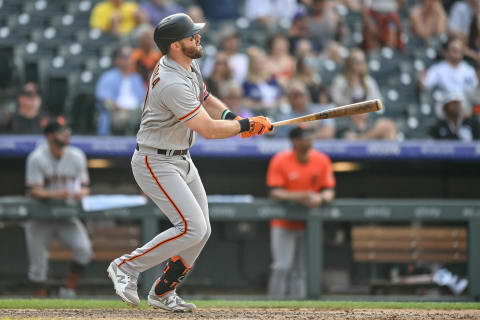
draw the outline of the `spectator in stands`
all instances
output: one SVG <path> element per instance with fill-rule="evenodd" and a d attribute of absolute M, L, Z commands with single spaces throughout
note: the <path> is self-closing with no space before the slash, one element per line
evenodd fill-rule
<path fill-rule="evenodd" d="M 204 13 L 202 8 L 201 7 L 196 5 L 192 5 L 187 8 L 187 10 L 186 14 L 191 17 L 194 22 L 197 23 L 204 23 L 208 24 L 208 23 L 205 19 Z M 206 30 L 204 29 L 202 29 L 202 34 L 206 32 Z M 205 26 L 208 27 L 208 26 L 209 25 Z"/>
<path fill-rule="evenodd" d="M 287 90 L 287 94 L 290 110 L 289 112 L 277 115 L 277 121 L 285 120 L 321 111 L 328 105 L 323 105 L 325 106 L 311 104 L 309 94 L 307 88 L 303 82 L 296 80 L 294 80 L 289 83 Z M 325 120 L 312 122 L 305 125 L 312 130 L 312 139 L 327 139 L 333 137 L 335 130 L 335 123 L 333 119 L 327 119 Z M 287 138 L 289 129 L 287 126 L 282 126 L 275 129 L 275 137 Z"/>
<path fill-rule="evenodd" d="M 145 86 L 144 81 L 140 74 L 132 71 L 130 58 L 131 54 L 131 50 L 129 47 L 121 46 L 114 51 L 113 56 L 115 67 L 101 75 L 97 83 L 95 91 L 95 95 L 99 112 L 97 130 L 99 135 L 107 135 L 111 133 L 118 134 L 135 134 L 140 120 L 141 105 L 143 101 L 145 93 Z"/>
<path fill-rule="evenodd" d="M 478 16 L 478 2 L 476 3 L 477 8 L 475 9 L 476 13 L 473 17 L 470 26 L 468 37 L 466 40 L 466 45 L 464 50 L 464 54 L 467 59 L 472 62 L 480 62 L 480 20 Z"/>
<path fill-rule="evenodd" d="M 447 29 L 447 18 L 446 13 L 440 0 L 422 0 L 422 2 L 416 5 L 411 9 L 410 16 L 410 20 L 413 33 L 427 43 L 431 42 L 431 40 L 446 33 Z"/>
<path fill-rule="evenodd" d="M 207 78 L 205 82 L 208 89 L 211 94 L 218 96 L 222 86 L 228 85 L 232 82 L 234 82 L 233 77 L 233 73 L 228 63 L 228 56 L 223 52 L 219 52 L 216 56 L 215 63 L 211 75 Z"/>
<path fill-rule="evenodd" d="M 179 13 L 185 13 L 185 8 L 178 4 L 174 1 L 170 0 L 149 0 L 144 2 L 139 6 L 143 14 L 147 19 L 147 22 L 154 26 L 155 26 L 164 18 L 172 14 Z"/>
<path fill-rule="evenodd" d="M 39 146 L 28 155 L 26 169 L 26 185 L 29 189 L 29 193 L 33 198 L 45 201 L 78 202 L 85 196 L 89 194 L 88 184 L 89 180 L 86 157 L 80 149 L 69 146 L 70 130 L 66 127 L 56 122 L 49 122 L 44 130 L 47 143 Z M 65 287 L 60 289 L 60 297 L 71 298 L 75 297 L 75 289 L 77 284 L 92 256 L 92 247 L 86 230 L 78 218 L 58 218 L 49 220 L 41 220 L 31 219 L 25 223 L 25 234 L 29 260 L 28 277 L 34 287 L 33 296 L 47 296 L 45 284 L 48 273 L 48 254 L 49 244 L 52 237 L 57 238 L 72 250 L 73 259 L 70 270 L 65 281 Z"/>
<path fill-rule="evenodd" d="M 132 62 L 133 70 L 143 76 L 144 82 L 148 82 L 151 74 L 156 64 L 162 56 L 160 52 L 156 47 L 153 40 L 153 35 L 154 31 L 153 27 L 147 24 L 143 24 L 145 25 L 140 26 L 136 32 L 137 37 L 138 41 L 138 47 L 132 53 L 131 58 Z"/>
<path fill-rule="evenodd" d="M 308 39 L 300 39 L 296 42 L 294 54 L 297 58 L 297 62 L 299 57 L 304 57 L 313 58 L 317 57 L 317 54 L 313 51 L 313 47 L 310 40 Z"/>
<path fill-rule="evenodd" d="M 290 55 L 289 44 L 288 39 L 285 35 L 281 34 L 277 34 L 268 39 L 268 47 L 269 53 L 268 62 L 271 69 L 273 75 L 278 82 L 284 87 L 288 82 L 295 74 L 296 62 L 294 57 Z"/>
<path fill-rule="evenodd" d="M 271 112 L 278 107 L 278 103 L 282 93 L 282 88 L 272 75 L 267 62 L 267 57 L 265 53 L 262 49 L 254 47 L 248 48 L 249 60 L 249 66 L 247 78 L 243 85 L 245 97 L 245 105 L 252 110 L 259 112 Z"/>
<path fill-rule="evenodd" d="M 308 208 L 318 207 L 332 202 L 335 196 L 335 180 L 330 159 L 327 155 L 312 148 L 312 139 L 310 130 L 299 127 L 294 127 L 289 134 L 293 149 L 276 154 L 270 161 L 267 172 L 267 185 L 270 190 L 270 198 L 286 202 L 297 203 Z M 305 225 L 303 221 L 280 219 L 275 219 L 270 222 L 271 230 L 271 250 L 272 258 L 271 271 L 267 294 L 273 299 L 305 299 L 307 287 L 306 270 Z"/>
<path fill-rule="evenodd" d="M 477 84 L 477 79 L 474 69 L 463 60 L 463 55 L 464 45 L 461 39 L 456 38 L 452 38 L 448 41 L 444 55 L 444 60 L 431 66 L 423 77 L 421 83 L 425 89 L 429 90 L 438 89 L 443 93 L 454 92 L 464 93 L 465 90 L 470 87 L 475 87 Z"/>
<path fill-rule="evenodd" d="M 237 83 L 233 81 L 229 81 L 224 85 L 221 86 L 219 92 L 219 97 L 229 108 L 232 112 L 239 116 L 243 118 L 248 118 L 253 116 L 253 113 L 247 108 L 243 106 L 243 91 L 242 86 Z"/>
<path fill-rule="evenodd" d="M 243 83 L 245 80 L 247 75 L 249 62 L 248 57 L 246 54 L 240 51 L 241 47 L 241 39 L 239 34 L 234 27 L 227 27 L 221 32 L 220 39 L 220 51 L 228 56 L 228 64 L 233 73 L 233 78 L 239 83 Z M 207 57 L 202 67 L 203 75 L 208 78 L 212 72 L 214 66 L 215 60 Z"/>
<path fill-rule="evenodd" d="M 341 37 L 342 29 L 340 22 L 340 19 L 334 8 L 335 2 L 324 0 L 313 0 L 310 8 L 308 17 L 309 33 L 310 40 L 311 40 L 316 51 L 320 52 L 327 49 L 334 40 Z"/>
<path fill-rule="evenodd" d="M 380 118 L 375 121 L 369 118 L 369 114 L 358 114 L 350 117 L 337 125 L 337 129 L 335 135 L 336 138 L 350 140 L 350 141 L 359 140 L 395 140 L 397 135 L 397 129 L 395 123 L 391 120 L 387 118 Z"/>
<path fill-rule="evenodd" d="M 473 23 L 478 13 L 479 9 L 479 5 L 478 0 L 465 0 L 461 1 L 458 1 L 454 3 L 450 10 L 450 13 L 448 19 L 448 26 L 449 32 L 452 37 L 462 39 L 466 43 Z"/>
<path fill-rule="evenodd" d="M 363 44 L 364 50 L 368 51 L 385 46 L 398 49 L 404 51 L 404 44 L 401 37 L 402 29 L 400 18 L 398 11 L 399 7 L 403 4 L 404 0 L 381 0 L 383 1 L 368 0 L 363 4 L 362 13 L 364 26 L 363 39 Z"/>
<path fill-rule="evenodd" d="M 255 0 L 246 0 L 245 5 L 245 17 L 251 21 L 255 22 L 268 29 L 275 28 L 281 20 L 291 21 L 300 8 L 296 0 L 265 0 L 261 1 Z"/>
<path fill-rule="evenodd" d="M 300 42 L 304 42 L 308 41 L 310 48 L 313 48 L 310 38 L 310 33 L 309 22 L 307 14 L 302 12 L 298 12 L 294 17 L 288 31 L 288 35 L 290 46 L 291 53 L 297 55 L 297 53 L 300 49 L 298 47 Z"/>
<path fill-rule="evenodd" d="M 196 1 L 205 13 L 207 19 L 216 21 L 231 20 L 239 18 L 239 8 L 242 2 L 238 0 L 224 0 L 220 1 L 216 0 L 198 0 Z"/>
<path fill-rule="evenodd" d="M 347 59 L 346 60 L 343 74 L 339 74 L 334 78 L 331 89 L 331 95 L 334 102 L 338 106 L 377 98 L 381 100 L 381 96 L 377 82 L 368 73 L 365 55 L 360 49 L 352 49 Z"/>
<path fill-rule="evenodd" d="M 13 134 L 41 134 L 48 121 L 48 117 L 41 109 L 42 100 L 37 85 L 34 83 L 30 82 L 23 85 L 17 96 L 17 108 L 15 113 L 7 121 L 2 131 Z"/>
<path fill-rule="evenodd" d="M 465 90 L 466 104 L 465 109 L 467 109 L 467 114 L 472 116 L 475 117 L 479 117 L 480 115 L 480 63 L 476 62 L 474 65 L 477 78 L 477 86 L 473 87 L 470 87 Z"/>
<path fill-rule="evenodd" d="M 321 96 L 324 91 L 321 84 L 321 79 L 319 74 L 316 70 L 316 60 L 314 56 L 309 55 L 305 56 L 300 56 L 297 58 L 297 62 L 295 79 L 303 82 L 307 87 L 310 96 L 310 100 L 314 103 L 319 103 L 321 100 Z"/>
<path fill-rule="evenodd" d="M 346 61 L 344 73 L 336 76 L 333 81 L 331 89 L 331 95 L 334 102 L 337 106 L 374 99 L 381 99 L 381 95 L 376 81 L 370 76 L 369 77 L 364 53 L 358 49 L 353 49 Z M 339 124 L 336 133 L 336 137 L 350 140 L 379 139 L 396 139 L 396 126 L 393 121 L 385 118 L 381 118 L 374 122 L 368 119 L 368 114 L 362 114 L 350 117 L 344 125 Z"/>
<path fill-rule="evenodd" d="M 480 125 L 477 117 L 469 117 L 463 107 L 464 101 L 464 96 L 461 94 L 456 92 L 452 92 L 447 94 L 442 102 L 437 105 L 437 114 L 440 118 L 436 124 L 432 127 L 431 127 L 429 132 L 431 137 L 435 139 L 470 141 L 480 139 Z"/>
<path fill-rule="evenodd" d="M 137 25 L 141 23 L 144 18 L 140 10 L 138 10 L 138 4 L 132 1 L 116 0 L 105 0 L 96 4 L 92 11 L 90 19 L 90 24 L 91 28 L 99 29 L 105 32 L 109 32 L 115 35 L 119 35 L 121 36 L 129 34 Z"/>

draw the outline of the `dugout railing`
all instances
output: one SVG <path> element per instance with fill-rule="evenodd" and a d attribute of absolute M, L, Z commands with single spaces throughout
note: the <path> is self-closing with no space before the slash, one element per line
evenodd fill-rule
<path fill-rule="evenodd" d="M 309 298 L 319 298 L 322 294 L 323 258 L 323 231 L 324 222 L 376 223 L 376 224 L 397 222 L 402 223 L 420 222 L 437 223 L 464 223 L 467 227 L 467 267 L 469 284 L 468 293 L 472 298 L 478 299 L 480 295 L 480 250 L 478 246 L 480 242 L 480 200 L 424 200 L 354 199 L 337 199 L 331 206 L 314 209 L 308 209 L 295 205 L 283 204 L 267 199 L 256 199 L 250 202 L 236 203 L 210 202 L 210 213 L 212 221 L 264 221 L 278 217 L 287 218 L 293 216 L 297 219 L 305 220 L 307 224 L 307 238 L 308 294 Z M 0 220 L 25 220 L 29 218 L 49 219 L 78 216 L 83 219 L 115 220 L 136 220 L 140 222 L 142 243 L 148 241 L 158 233 L 158 219 L 164 219 L 163 215 L 158 208 L 150 203 L 143 206 L 87 212 L 83 211 L 81 206 L 58 203 L 44 203 L 23 197 L 2 197 L 0 201 Z M 156 270 L 152 270 L 145 273 L 142 278 L 143 290 L 148 290 L 149 286 L 154 280 Z"/>

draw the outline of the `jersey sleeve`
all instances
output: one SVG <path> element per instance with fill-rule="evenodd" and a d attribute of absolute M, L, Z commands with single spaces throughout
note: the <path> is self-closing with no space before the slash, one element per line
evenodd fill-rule
<path fill-rule="evenodd" d="M 166 107 L 169 108 L 179 121 L 185 122 L 191 119 L 197 115 L 200 109 L 201 105 L 194 93 L 192 89 L 185 84 L 173 84 L 160 91 L 161 99 Z"/>
<path fill-rule="evenodd" d="M 267 171 L 267 186 L 271 188 L 279 187 L 283 189 L 286 185 L 287 179 L 286 181 L 286 176 L 285 176 L 280 157 L 276 156 L 274 156 L 270 162 Z"/>
<path fill-rule="evenodd" d="M 425 77 L 423 81 L 424 86 L 429 90 L 433 89 L 438 83 L 438 77 L 439 79 L 438 71 L 438 67 L 436 64 L 429 69 L 428 70 Z"/>
<path fill-rule="evenodd" d="M 87 160 L 85 154 L 82 152 L 80 152 L 79 160 L 80 166 L 80 181 L 82 186 L 88 186 L 90 182 L 89 177 L 87 162 Z"/>
<path fill-rule="evenodd" d="M 43 187 L 44 185 L 44 175 L 41 169 L 41 167 L 39 161 L 35 159 L 36 158 L 31 155 L 27 158 L 26 173 L 26 185 L 29 187 Z"/>
<path fill-rule="evenodd" d="M 335 188 L 336 182 L 334 175 L 331 161 L 329 157 L 326 156 L 321 158 L 323 163 L 323 166 L 321 166 L 323 169 L 321 173 L 321 189 L 325 189 L 326 188 L 328 189 Z"/>

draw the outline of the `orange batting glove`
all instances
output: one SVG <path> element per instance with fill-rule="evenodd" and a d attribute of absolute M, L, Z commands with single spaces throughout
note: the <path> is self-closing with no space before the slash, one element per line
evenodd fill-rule
<path fill-rule="evenodd" d="M 242 138 L 246 138 L 251 137 L 256 135 L 260 136 L 272 130 L 274 128 L 273 127 L 269 119 L 263 116 L 256 116 L 258 117 L 254 117 L 240 120 L 242 122 L 246 122 L 243 124 L 241 123 L 242 130 L 241 133 Z M 248 121 L 248 128 L 247 128 L 242 125 L 247 125 L 246 121 Z"/>

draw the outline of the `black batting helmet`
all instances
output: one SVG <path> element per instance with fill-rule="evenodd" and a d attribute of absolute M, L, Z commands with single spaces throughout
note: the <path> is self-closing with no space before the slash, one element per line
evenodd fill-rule
<path fill-rule="evenodd" d="M 163 54 L 166 54 L 171 43 L 191 36 L 199 33 L 201 29 L 205 26 L 205 23 L 194 23 L 191 18 L 187 15 L 183 13 L 179 13 L 168 16 L 161 20 L 155 28 L 154 35 L 154 40 L 156 44 Z"/>

